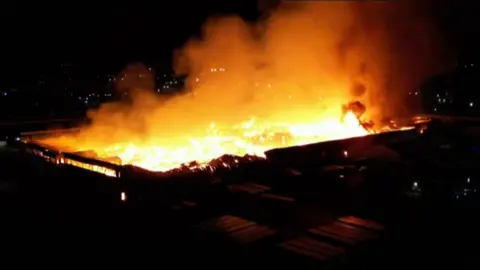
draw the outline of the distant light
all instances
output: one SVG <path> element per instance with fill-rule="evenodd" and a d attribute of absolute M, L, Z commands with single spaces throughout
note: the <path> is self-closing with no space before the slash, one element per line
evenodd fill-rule
<path fill-rule="evenodd" d="M 5 91 L 4 94 L 4 96 L 7 96 L 8 95 Z"/>
<path fill-rule="evenodd" d="M 473 107 L 474 105 L 473 101 L 472 103 L 471 101 L 469 104 L 469 107 Z"/>
<path fill-rule="evenodd" d="M 470 181 L 470 177 L 467 177 L 467 183 L 470 183 L 471 179 Z"/>
<path fill-rule="evenodd" d="M 121 192 L 120 196 L 120 200 L 122 201 L 126 201 L 127 199 L 126 193 L 125 192 Z"/>
<path fill-rule="evenodd" d="M 348 157 L 348 151 L 345 150 L 343 153 L 344 157 Z"/>
<path fill-rule="evenodd" d="M 413 93 L 416 95 L 418 95 L 418 92 Z"/>
<path fill-rule="evenodd" d="M 413 182 L 413 186 L 414 188 L 418 188 L 418 182 Z"/>

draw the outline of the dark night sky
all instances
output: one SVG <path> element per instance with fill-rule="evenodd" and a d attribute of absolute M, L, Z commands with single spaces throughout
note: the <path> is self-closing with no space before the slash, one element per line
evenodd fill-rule
<path fill-rule="evenodd" d="M 57 65 L 61 61 L 72 61 L 80 63 L 94 73 L 96 69 L 117 71 L 128 62 L 140 61 L 155 65 L 160 68 L 169 69 L 173 49 L 180 46 L 193 34 L 199 30 L 203 20 L 211 14 L 224 13 L 238 13 L 245 17 L 255 18 L 256 14 L 256 1 L 252 0 L 235 1 L 231 3 L 215 1 L 194 1 L 176 0 L 178 1 L 132 2 L 118 2 L 113 6 L 99 1 L 97 6 L 88 6 L 84 2 L 75 6 L 74 1 L 67 4 L 41 4 L 11 7 L 3 10 L 5 16 L 1 20 L 4 47 L 2 49 L 3 69 L 12 75 L 26 74 L 27 68 L 35 72 L 36 68 L 48 69 L 50 65 Z"/>
<path fill-rule="evenodd" d="M 451 49 L 460 57 L 473 58 L 478 61 L 480 58 L 480 1 L 458 0 L 442 0 L 437 3 L 437 6 L 435 11 L 437 19 L 437 24 L 444 35 L 445 40 Z"/>
<path fill-rule="evenodd" d="M 96 72 L 95 68 L 106 70 L 117 70 L 130 61 L 140 61 L 166 68 L 170 67 L 170 58 L 173 48 L 178 47 L 190 36 L 198 30 L 203 20 L 209 15 L 219 13 L 236 13 L 252 19 L 258 16 L 256 0 L 206 1 L 167 0 L 159 1 L 118 2 L 110 5 L 105 2 L 99 2 L 95 5 L 75 1 L 31 4 L 9 4 L 14 6 L 4 6 L 1 20 L 3 69 L 8 72 L 10 79 L 26 73 L 37 72 L 38 68 L 44 69 L 50 65 L 57 65 L 61 61 L 72 61 L 80 63 L 90 71 Z M 480 42 L 478 38 L 480 22 L 479 1 L 457 0 L 437 0 L 431 10 L 437 18 L 437 22 L 450 46 L 463 55 L 479 55 Z"/>

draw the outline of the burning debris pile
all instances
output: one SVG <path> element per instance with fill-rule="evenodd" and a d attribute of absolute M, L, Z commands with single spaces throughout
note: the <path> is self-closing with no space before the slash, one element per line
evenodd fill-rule
<path fill-rule="evenodd" d="M 280 148 L 332 140 L 336 140 L 357 137 L 378 133 L 371 122 L 362 122 L 360 119 L 366 108 L 359 102 L 353 102 L 344 106 L 341 118 L 336 121 L 303 126 L 299 125 L 295 126 L 272 127 L 268 130 L 261 132 L 248 125 L 244 125 L 244 129 L 240 132 L 234 129 L 213 132 L 209 137 L 201 138 L 188 138 L 190 143 L 182 146 L 160 146 L 156 144 L 133 144 L 127 145 L 119 143 L 113 143 L 103 148 L 99 148 L 92 145 L 84 144 L 85 149 L 75 147 L 77 138 L 83 134 L 58 137 L 51 137 L 33 142 L 62 153 L 59 163 L 76 164 L 65 160 L 66 153 L 89 159 L 97 160 L 120 166 L 125 165 L 132 165 L 153 171 L 173 173 L 189 171 L 215 171 L 221 169 L 228 169 L 237 167 L 242 164 L 264 159 L 266 151 L 276 148 Z M 86 169 L 97 171 L 96 167 L 79 166 Z M 385 127 L 381 131 L 388 131 L 399 130 Z M 115 173 L 104 173 L 111 175 Z"/>
<path fill-rule="evenodd" d="M 343 112 L 342 120 L 350 114 L 355 115 L 359 122 L 362 127 L 371 134 L 382 132 L 386 132 L 390 131 L 399 130 L 406 127 L 401 127 L 397 125 L 396 121 L 389 119 L 382 119 L 381 123 L 376 125 L 372 120 L 362 120 L 362 116 L 366 113 L 366 106 L 359 101 L 353 101 L 348 103 L 342 107 L 342 114 Z"/>
<path fill-rule="evenodd" d="M 233 155 L 225 154 L 206 163 L 201 163 L 197 161 L 193 161 L 185 164 L 181 164 L 180 167 L 172 169 L 173 170 L 168 171 L 169 173 L 202 171 L 206 171 L 215 172 L 222 169 L 229 169 L 236 168 L 240 166 L 251 162 L 264 160 L 264 158 L 258 156 L 250 155 L 245 155 L 241 157 Z"/>
<path fill-rule="evenodd" d="M 205 23 L 201 37 L 188 41 L 182 49 L 175 52 L 174 70 L 180 75 L 188 75 L 183 92 L 179 95 L 159 97 L 150 81 L 155 76 L 149 68 L 138 64 L 130 66 L 121 72 L 116 86 L 123 102 L 105 104 L 97 110 L 88 112 L 93 124 L 75 135 L 48 138 L 38 142 L 63 152 L 84 152 L 95 158 L 122 165 L 129 164 L 153 171 L 167 171 L 180 168 L 201 169 L 235 164 L 237 158 L 226 161 L 228 157 L 262 158 L 269 149 L 363 136 L 399 128 L 392 121 L 382 122 L 378 120 L 396 110 L 400 96 L 395 86 L 407 90 L 416 85 L 404 77 L 406 71 L 394 73 L 391 69 L 392 57 L 397 55 L 389 52 L 391 35 L 398 32 L 378 27 L 384 24 L 368 14 L 386 14 L 395 13 L 403 9 L 393 4 L 389 6 L 318 2 L 314 4 L 282 5 L 266 19 L 253 26 L 236 17 L 212 18 Z M 429 63 L 428 59 L 419 61 L 418 54 L 426 43 L 418 40 L 415 49 L 416 63 Z M 410 42 L 429 36 L 421 32 L 409 37 Z M 420 56 L 427 57 L 433 51 L 427 46 Z M 415 69 L 413 76 L 417 79 L 422 73 Z M 397 13 L 394 22 L 403 15 Z M 409 26 L 410 33 L 417 28 Z"/>

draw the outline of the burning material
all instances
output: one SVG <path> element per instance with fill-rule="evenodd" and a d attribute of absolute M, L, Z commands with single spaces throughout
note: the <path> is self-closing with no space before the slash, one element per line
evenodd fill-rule
<path fill-rule="evenodd" d="M 273 129 L 268 132 L 260 133 L 247 124 L 244 129 L 238 136 L 231 135 L 223 136 L 218 133 L 204 139 L 203 145 L 201 142 L 202 138 L 190 138 L 190 144 L 185 144 L 179 148 L 174 144 L 170 146 L 154 144 L 138 145 L 133 144 L 125 145 L 113 143 L 109 147 L 101 148 L 86 147 L 85 149 L 79 148 L 71 150 L 75 143 L 76 136 L 58 137 L 47 138 L 36 142 L 44 145 L 50 149 L 55 149 L 61 154 L 56 163 L 72 165 L 111 176 L 117 176 L 115 169 L 88 163 L 83 160 L 96 160 L 100 162 L 119 166 L 127 164 L 153 171 L 168 172 L 172 173 L 185 171 L 208 170 L 214 171 L 223 168 L 231 168 L 247 162 L 262 159 L 267 151 L 276 148 L 284 148 L 289 146 L 300 145 L 328 140 L 341 139 L 363 136 L 377 132 L 371 127 L 367 129 L 352 111 L 347 111 L 340 120 L 310 125 L 299 125 L 282 128 L 278 133 Z"/>
<path fill-rule="evenodd" d="M 192 39 L 180 50 L 176 52 L 174 66 L 177 73 L 188 75 L 183 93 L 170 97 L 158 97 L 154 92 L 153 71 L 139 64 L 129 66 L 119 74 L 116 87 L 123 102 L 106 104 L 90 114 L 92 125 L 74 136 L 61 136 L 38 141 L 63 153 L 79 152 L 92 158 L 120 165 L 129 164 L 153 171 L 167 171 L 185 168 L 191 170 L 233 165 L 242 157 L 263 157 L 269 149 L 363 136 L 399 128 L 394 125 L 384 125 L 378 120 L 395 111 L 401 96 L 395 88 L 407 90 L 416 86 L 410 80 L 417 82 L 420 71 L 413 71 L 416 80 L 404 78 L 406 72 L 392 72 L 390 64 L 396 54 L 389 53 L 390 43 L 391 28 L 382 29 L 382 23 L 369 14 L 391 14 L 403 9 L 396 6 L 361 6 L 344 3 L 320 3 L 300 5 L 295 8 L 282 5 L 267 19 L 253 26 L 235 17 L 209 19 L 205 25 L 200 39 Z M 421 31 L 408 40 L 419 45 L 414 47 L 417 53 L 425 46 L 427 53 L 419 55 L 426 58 L 433 53 L 429 45 L 414 39 L 429 37 Z M 415 63 L 429 63 L 428 59 L 420 62 L 417 57 Z M 416 31 L 416 27 L 408 27 L 409 33 Z M 225 162 L 230 155 L 237 157 Z M 402 18 L 402 14 L 398 15 L 392 21 Z"/>

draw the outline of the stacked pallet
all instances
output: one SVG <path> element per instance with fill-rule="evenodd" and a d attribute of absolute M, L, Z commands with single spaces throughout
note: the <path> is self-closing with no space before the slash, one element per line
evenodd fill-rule
<path fill-rule="evenodd" d="M 201 229 L 207 232 L 213 233 L 220 236 L 226 240 L 241 244 L 248 244 L 253 243 L 274 235 L 278 232 L 277 230 L 265 225 L 261 225 L 255 222 L 251 221 L 239 217 L 228 215 L 226 215 L 221 217 L 212 219 L 202 223 L 200 226 Z"/>
<path fill-rule="evenodd" d="M 296 255 L 299 257 L 297 261 L 298 262 L 302 260 L 302 258 L 309 258 L 311 261 L 310 265 L 316 266 L 317 265 L 321 265 L 330 268 L 334 268 L 339 267 L 345 265 L 346 261 L 345 250 L 341 247 L 336 246 L 320 241 L 311 238 L 306 236 L 302 236 L 279 243 L 281 244 L 277 245 L 282 249 L 287 252 L 291 255 Z"/>
<path fill-rule="evenodd" d="M 332 240 L 332 242 L 337 242 L 345 245 L 349 245 L 356 246 L 374 239 L 378 238 L 379 235 L 373 232 L 354 226 L 338 221 L 331 224 L 320 226 L 315 228 L 309 229 L 309 233 L 315 236 L 325 239 Z"/>
<path fill-rule="evenodd" d="M 278 246 L 289 254 L 294 255 L 300 258 L 308 258 L 312 262 L 317 262 L 309 265 L 321 265 L 328 268 L 335 268 L 344 266 L 347 260 L 347 255 L 349 260 L 353 258 L 353 261 L 355 261 L 352 251 L 361 246 L 363 247 L 367 244 L 379 238 L 384 228 L 382 225 L 372 221 L 359 218 L 357 217 L 350 216 L 343 217 L 332 223 L 312 228 L 308 230 L 308 236 L 300 236 L 280 243 Z"/>
<path fill-rule="evenodd" d="M 263 199 L 270 200 L 285 202 L 295 202 L 295 198 L 290 197 L 281 195 L 275 194 L 271 192 L 271 187 L 262 185 L 255 183 L 249 182 L 239 184 L 229 185 L 228 188 L 232 193 L 251 195 L 256 195 Z"/>

